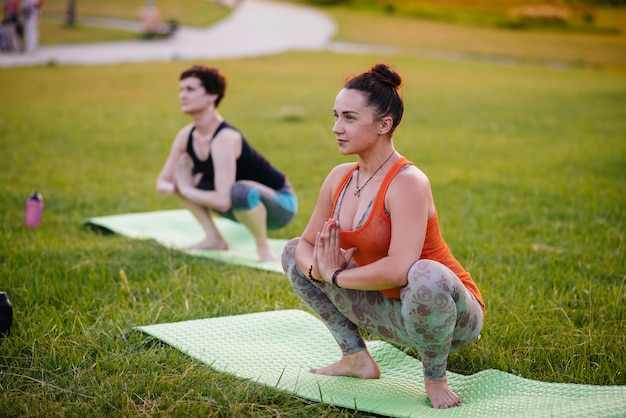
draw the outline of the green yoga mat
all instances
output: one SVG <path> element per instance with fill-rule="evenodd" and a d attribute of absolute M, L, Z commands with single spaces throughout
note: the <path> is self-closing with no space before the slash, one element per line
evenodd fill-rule
<path fill-rule="evenodd" d="M 336 361 L 342 354 L 323 322 L 307 312 L 296 310 L 285 310 L 144 326 L 135 328 L 168 344 L 217 370 L 232 374 L 310 400 L 386 416 L 399 417 L 433 416 L 474 417 L 624 417 L 626 409 L 626 386 L 599 386 L 540 382 L 522 378 L 496 370 L 485 370 L 470 376 L 448 373 L 449 386 L 465 401 L 462 407 L 445 410 L 432 409 L 424 391 L 421 362 L 387 343 L 379 341 L 367 341 L 368 348 L 381 368 L 381 378 L 376 380 L 323 376 L 310 373 L 310 368 L 326 365 Z"/>
<path fill-rule="evenodd" d="M 83 224 L 133 238 L 146 239 L 153 239 L 166 247 L 182 248 L 193 244 L 201 240 L 204 236 L 203 230 L 191 213 L 186 209 L 115 215 L 89 218 Z M 229 251 L 205 250 L 187 250 L 188 253 L 215 260 L 283 274 L 281 262 L 261 262 L 258 258 L 255 242 L 251 234 L 243 225 L 222 217 L 214 216 L 215 223 L 229 244 Z M 270 243 L 275 254 L 280 256 L 287 241 L 280 239 L 270 239 Z"/>

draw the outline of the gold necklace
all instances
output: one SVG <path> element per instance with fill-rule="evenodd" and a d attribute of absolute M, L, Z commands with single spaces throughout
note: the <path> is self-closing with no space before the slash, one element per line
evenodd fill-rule
<path fill-rule="evenodd" d="M 357 174 L 355 184 L 355 190 L 354 194 L 356 197 L 360 197 L 360 193 L 363 188 L 365 188 L 365 187 L 376 174 L 389 160 L 393 155 L 395 153 L 395 149 L 392 152 L 387 158 L 374 172 L 359 189 L 358 185 L 360 168 L 357 168 Z"/>

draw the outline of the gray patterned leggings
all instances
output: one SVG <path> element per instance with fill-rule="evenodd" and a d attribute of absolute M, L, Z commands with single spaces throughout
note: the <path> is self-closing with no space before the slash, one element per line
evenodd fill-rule
<path fill-rule="evenodd" d="M 401 299 L 390 299 L 377 291 L 365 291 L 339 288 L 329 283 L 310 280 L 298 267 L 295 257 L 296 248 L 299 238 L 295 238 L 287 243 L 282 255 L 282 266 L 294 289 L 301 298 L 325 323 L 338 343 L 344 355 L 353 354 L 366 348 L 358 327 L 398 345 L 418 349 L 424 369 L 424 377 L 430 379 L 442 379 L 445 375 L 448 355 L 469 345 L 479 334 L 483 321 L 483 312 L 479 303 L 450 269 L 436 261 L 424 259 L 417 261 L 408 272 L 408 283 L 401 291 Z"/>

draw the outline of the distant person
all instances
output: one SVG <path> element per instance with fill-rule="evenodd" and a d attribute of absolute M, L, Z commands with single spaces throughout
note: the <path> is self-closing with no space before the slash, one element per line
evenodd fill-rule
<path fill-rule="evenodd" d="M 42 5 L 42 0 L 23 0 L 21 8 L 24 19 L 24 49 L 26 53 L 33 52 L 38 48 L 39 42 L 39 26 L 40 12 Z"/>
<path fill-rule="evenodd" d="M 147 0 L 145 6 L 140 9 L 139 14 L 139 18 L 143 24 L 143 30 L 147 37 L 151 38 L 157 36 L 169 36 L 174 34 L 178 26 L 177 21 L 171 20 L 166 23 L 162 22 L 160 14 L 153 0 Z"/>
<path fill-rule="evenodd" d="M 167 194 L 176 194 L 184 206 L 190 210 L 204 229 L 205 238 L 188 249 L 211 249 L 228 250 L 228 244 L 214 223 L 212 212 L 244 224 L 254 237 L 259 258 L 263 261 L 275 261 L 279 259 L 273 252 L 268 241 L 267 230 L 282 228 L 291 221 L 297 210 L 297 198 L 287 177 L 270 163 L 246 141 L 240 131 L 226 122 L 217 109 L 225 93 L 226 81 L 219 69 L 202 65 L 195 65 L 182 72 L 179 79 L 181 110 L 193 118 L 193 122 L 180 130 L 175 138 L 168 157 L 156 183 L 157 191 Z"/>
<path fill-rule="evenodd" d="M 19 21 L 20 5 L 20 0 L 4 0 L 3 7 L 3 23 L 11 23 L 17 25 Z"/>
<path fill-rule="evenodd" d="M 157 35 L 159 27 L 161 21 L 159 12 L 155 5 L 153 1 L 147 0 L 145 6 L 140 9 L 139 14 L 140 19 L 143 24 L 143 28 L 144 32 L 148 35 Z"/>
<path fill-rule="evenodd" d="M 377 64 L 368 71 L 349 79 L 336 97 L 333 108 L 335 120 L 333 129 L 341 155 L 358 155 L 358 162 L 342 164 L 332 169 L 321 187 L 314 210 L 302 236 L 288 242 L 283 253 L 283 267 L 297 294 L 325 323 L 341 348 L 342 358 L 335 363 L 313 370 L 315 374 L 375 379 L 380 377 L 380 368 L 368 351 L 359 331 L 360 328 L 400 346 L 417 348 L 421 357 L 426 395 L 434 408 L 448 408 L 461 405 L 461 400 L 448 386 L 446 376 L 448 355 L 468 345 L 479 335 L 483 321 L 484 304 L 480 293 L 471 276 L 454 257 L 440 234 L 437 211 L 427 176 L 394 149 L 393 136 L 402 118 L 404 106 L 399 90 L 401 76 L 386 64 Z"/>
<path fill-rule="evenodd" d="M 19 51 L 22 47 L 23 29 L 20 17 L 20 0 L 5 0 L 3 6 L 3 15 L 1 37 L 1 49 L 4 51 Z"/>

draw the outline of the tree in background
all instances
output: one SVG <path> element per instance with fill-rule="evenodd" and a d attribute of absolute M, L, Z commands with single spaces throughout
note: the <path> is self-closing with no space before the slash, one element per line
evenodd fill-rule
<path fill-rule="evenodd" d="M 75 22 L 76 14 L 76 4 L 75 0 L 68 0 L 67 7 L 67 17 L 66 24 L 69 26 L 74 26 Z"/>

